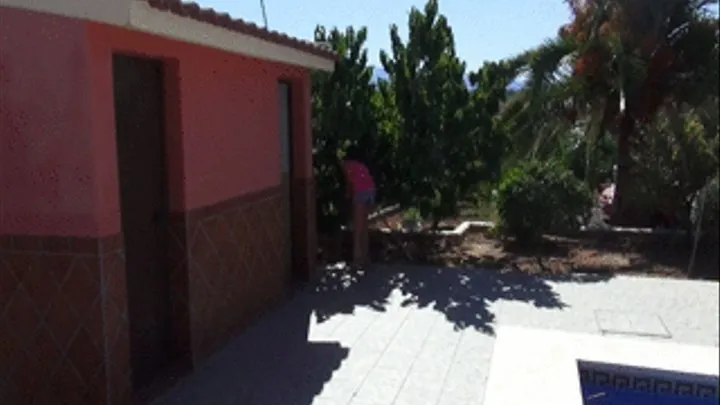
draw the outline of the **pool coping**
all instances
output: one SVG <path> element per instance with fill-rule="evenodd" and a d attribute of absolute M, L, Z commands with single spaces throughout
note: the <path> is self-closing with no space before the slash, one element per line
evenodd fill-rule
<path fill-rule="evenodd" d="M 648 339 L 608 336 L 526 328 L 517 326 L 499 326 L 497 331 L 483 405 L 525 405 L 531 402 L 535 405 L 583 405 L 578 368 L 578 362 L 616 364 L 620 367 L 635 367 L 675 373 L 696 374 L 716 377 L 720 375 L 719 352 L 718 347 L 696 346 Z"/>

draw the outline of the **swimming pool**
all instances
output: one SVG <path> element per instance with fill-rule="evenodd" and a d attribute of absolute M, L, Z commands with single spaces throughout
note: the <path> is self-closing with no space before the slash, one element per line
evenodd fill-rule
<path fill-rule="evenodd" d="M 578 362 L 578 368 L 584 405 L 718 405 L 718 378 L 714 376 L 695 375 L 632 367 L 609 364 Z"/>
<path fill-rule="evenodd" d="M 695 346 L 657 340 L 536 329 L 516 326 L 502 325 L 497 328 L 491 364 L 484 397 L 484 405 L 625 405 L 718 405 L 718 378 L 720 371 L 718 347 Z"/>
<path fill-rule="evenodd" d="M 620 389 L 589 385 L 583 385 L 582 390 L 585 405 L 718 405 L 717 398 L 708 398 L 690 397 L 672 394 L 663 394 L 649 393 L 627 389 Z"/>

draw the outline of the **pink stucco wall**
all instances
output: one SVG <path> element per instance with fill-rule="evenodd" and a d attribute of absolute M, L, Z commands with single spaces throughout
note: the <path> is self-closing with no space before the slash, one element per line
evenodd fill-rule
<path fill-rule="evenodd" d="M 311 174 L 309 117 L 310 77 L 306 69 L 271 63 L 113 27 L 1 8 L 3 23 L 0 27 L 0 71 L 2 75 L 0 133 L 1 191 L 0 234 L 47 234 L 101 236 L 120 232 L 120 212 L 116 156 L 111 64 L 113 51 L 163 59 L 167 62 L 166 83 L 168 164 L 170 171 L 171 204 L 174 211 L 185 211 L 279 184 L 280 178 L 277 80 L 292 81 L 296 122 L 294 129 L 297 145 L 304 145 L 304 150 L 295 148 L 296 176 L 309 178 Z"/>
<path fill-rule="evenodd" d="M 161 59 L 166 63 L 166 139 L 172 210 L 183 212 L 268 188 L 274 197 L 252 202 L 253 210 L 236 210 L 237 218 L 267 229 L 259 239 L 250 233 L 241 241 L 208 226 L 203 230 L 210 243 L 190 243 L 175 248 L 167 255 L 173 276 L 167 279 L 173 308 L 174 333 L 190 336 L 194 359 L 207 354 L 232 330 L 277 302 L 285 292 L 289 272 L 286 253 L 292 252 L 292 273 L 310 274 L 316 268 L 310 118 L 310 78 L 307 69 L 260 61 L 112 27 L 0 7 L 0 326 L 0 341 L 17 354 L 0 360 L 0 403 L 10 395 L 10 403 L 62 403 L 130 404 L 130 342 L 128 300 L 130 264 L 125 263 L 122 240 L 111 57 L 116 52 Z M 280 193 L 279 101 L 276 82 L 281 79 L 293 84 L 294 189 L 291 197 Z M 266 223 L 282 217 L 281 199 L 291 200 L 293 228 L 290 236 L 283 220 Z M 175 238 L 183 245 L 184 233 L 197 228 L 205 218 L 194 218 L 194 222 L 180 220 Z M 48 343 L 48 333 L 67 340 Z M 217 266 L 216 256 L 222 256 L 228 265 Z M 71 380 L 66 372 L 75 366 Z M 115 343 L 106 340 L 112 331 Z"/>
<path fill-rule="evenodd" d="M 91 122 L 88 113 L 89 95 L 86 90 L 89 70 L 84 23 L 57 17 L 0 7 L 0 234 L 93 234 L 97 231 L 93 190 L 95 179 Z"/>
<path fill-rule="evenodd" d="M 309 74 L 307 70 L 243 57 L 220 51 L 182 43 L 144 34 L 97 24 L 89 24 L 87 33 L 90 44 L 94 128 L 98 149 L 96 163 L 105 181 L 100 186 L 100 229 L 107 233 L 118 232 L 120 225 L 120 212 L 117 183 L 117 163 L 115 153 L 114 117 L 112 109 L 112 91 L 111 59 L 113 51 L 163 59 L 167 61 L 166 88 L 170 93 L 165 100 L 169 113 L 166 125 L 168 140 L 168 163 L 170 167 L 171 203 L 173 211 L 183 211 L 211 204 L 280 184 L 280 157 L 277 80 L 290 79 L 297 89 L 298 108 L 306 109 L 309 102 Z M 309 129 L 295 132 L 309 136 Z M 302 170 L 309 178 L 310 174 L 309 170 Z"/>

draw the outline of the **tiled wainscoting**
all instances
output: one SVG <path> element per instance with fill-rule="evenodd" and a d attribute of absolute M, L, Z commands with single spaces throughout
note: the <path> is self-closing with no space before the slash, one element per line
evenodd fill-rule
<path fill-rule="evenodd" d="M 65 403 L 75 405 L 129 404 L 132 398 L 125 255 L 121 234 L 100 238 L 84 238 L 41 236 L 0 236 L 0 404 L 32 404 Z M 180 353 L 198 364 L 259 316 L 281 302 L 287 291 L 291 276 L 288 262 L 290 245 L 287 202 L 290 197 L 278 186 L 206 207 L 172 215 L 169 228 L 171 243 L 169 258 L 174 330 L 179 337 Z M 293 185 L 293 268 L 309 274 L 314 265 L 314 196 L 311 182 L 299 182 Z"/>
<path fill-rule="evenodd" d="M 289 246 L 283 233 L 286 216 L 283 211 L 283 196 L 279 188 L 270 188 L 211 206 L 201 208 L 176 216 L 173 221 L 177 239 L 185 241 L 178 245 L 183 246 L 186 253 L 175 253 L 176 258 L 186 258 L 190 308 L 190 327 L 193 357 L 197 363 L 224 345 L 228 339 L 282 299 L 290 276 L 289 267 L 285 265 L 285 253 Z"/>
<path fill-rule="evenodd" d="M 130 397 L 128 325 L 125 287 L 125 266 L 120 235 L 106 238 L 85 238 L 38 236 L 1 236 L 0 249 L 0 398 L 2 403 L 17 404 L 47 404 L 51 403 L 74 404 L 106 404 L 109 393 L 118 403 L 126 403 Z"/>

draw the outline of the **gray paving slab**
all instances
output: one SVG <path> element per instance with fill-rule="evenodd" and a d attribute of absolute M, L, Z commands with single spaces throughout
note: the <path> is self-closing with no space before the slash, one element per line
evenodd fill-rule
<path fill-rule="evenodd" d="M 323 281 L 298 294 L 280 310 L 266 316 L 164 396 L 155 401 L 154 405 L 425 405 L 482 405 L 494 342 L 493 330 L 499 325 L 514 325 L 597 334 L 619 333 L 636 336 L 640 339 L 661 339 L 696 345 L 717 346 L 720 325 L 718 283 L 711 282 L 625 277 L 606 278 L 599 276 L 548 278 L 481 270 L 398 267 L 376 267 L 364 274 L 348 274 L 343 271 L 329 271 Z"/>
<path fill-rule="evenodd" d="M 595 310 L 595 316 L 598 327 L 603 334 L 631 335 L 664 338 L 671 338 L 672 336 L 664 324 L 661 317 L 654 313 L 640 313 L 612 310 L 614 311 L 601 310 Z"/>

